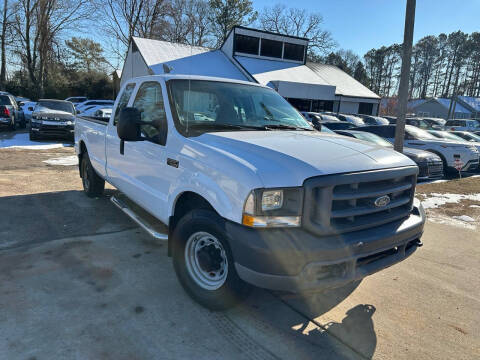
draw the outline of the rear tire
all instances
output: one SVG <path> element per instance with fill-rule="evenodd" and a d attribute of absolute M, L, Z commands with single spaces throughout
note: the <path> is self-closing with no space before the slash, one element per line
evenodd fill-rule
<path fill-rule="evenodd" d="M 239 278 L 234 265 L 234 260 L 227 240 L 228 236 L 224 229 L 223 219 L 211 210 L 198 209 L 189 212 L 179 221 L 172 234 L 173 262 L 174 268 L 178 278 L 187 293 L 198 303 L 211 310 L 224 310 L 234 306 L 247 297 L 252 287 Z"/>
<path fill-rule="evenodd" d="M 97 175 L 91 163 L 87 152 L 85 152 L 81 158 L 81 175 L 83 187 L 85 192 L 87 196 L 92 198 L 101 196 L 104 192 L 105 182 L 101 177 Z"/>
<path fill-rule="evenodd" d="M 13 131 L 15 131 L 16 127 L 16 123 L 14 118 L 11 118 L 11 122 L 9 126 L 9 129 Z"/>

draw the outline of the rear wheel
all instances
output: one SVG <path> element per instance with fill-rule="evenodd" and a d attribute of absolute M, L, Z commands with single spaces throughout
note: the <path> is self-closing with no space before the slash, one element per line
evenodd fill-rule
<path fill-rule="evenodd" d="M 104 190 L 105 182 L 100 176 L 98 176 L 92 166 L 87 152 L 85 152 L 81 159 L 81 174 L 83 187 L 85 192 L 88 197 L 96 197 L 101 196 Z"/>
<path fill-rule="evenodd" d="M 11 121 L 9 126 L 10 130 L 13 130 L 13 132 L 16 128 L 15 118 L 13 117 L 12 116 Z"/>
<path fill-rule="evenodd" d="M 173 262 L 177 277 L 188 294 L 196 301 L 205 307 L 212 310 L 223 310 L 234 306 L 247 296 L 251 287 L 238 277 L 230 248 L 227 241 L 227 235 L 222 225 L 223 220 L 214 212 L 210 210 L 193 210 L 184 216 L 177 225 L 173 233 Z"/>

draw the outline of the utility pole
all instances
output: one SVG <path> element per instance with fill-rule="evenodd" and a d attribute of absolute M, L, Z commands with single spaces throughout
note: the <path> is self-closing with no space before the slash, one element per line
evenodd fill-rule
<path fill-rule="evenodd" d="M 403 54 L 402 55 L 402 60 L 401 75 L 399 89 L 398 114 L 396 125 L 394 149 L 399 152 L 403 152 L 403 146 L 405 131 L 405 121 L 407 109 L 408 99 L 409 82 L 411 62 L 412 47 L 413 39 L 415 16 L 416 0 L 407 0 L 406 9 L 404 35 L 404 39 L 402 47 Z"/>

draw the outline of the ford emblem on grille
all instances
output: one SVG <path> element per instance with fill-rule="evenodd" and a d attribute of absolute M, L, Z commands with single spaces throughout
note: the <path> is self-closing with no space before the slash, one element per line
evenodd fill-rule
<path fill-rule="evenodd" d="M 385 195 L 378 198 L 374 201 L 374 205 L 377 207 L 383 207 L 387 206 L 390 202 L 390 197 L 387 195 Z"/>

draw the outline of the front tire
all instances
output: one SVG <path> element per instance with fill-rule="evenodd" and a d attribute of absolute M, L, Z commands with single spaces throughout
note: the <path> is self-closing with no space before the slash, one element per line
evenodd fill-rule
<path fill-rule="evenodd" d="M 38 138 L 37 134 L 33 133 L 35 132 L 30 131 L 29 134 L 29 140 L 32 141 L 37 140 Z"/>
<path fill-rule="evenodd" d="M 235 269 L 233 257 L 227 241 L 228 236 L 224 230 L 223 221 L 216 213 L 210 210 L 199 209 L 187 213 L 178 223 L 174 230 L 172 238 L 173 244 L 173 263 L 175 271 L 180 282 L 188 294 L 201 305 L 211 310 L 223 310 L 234 306 L 248 296 L 251 286 L 240 279 Z"/>
<path fill-rule="evenodd" d="M 85 152 L 81 158 L 81 174 L 83 187 L 85 192 L 87 196 L 92 198 L 101 196 L 103 193 L 105 185 L 105 181 L 101 177 L 97 175 L 91 163 L 87 152 Z"/>

